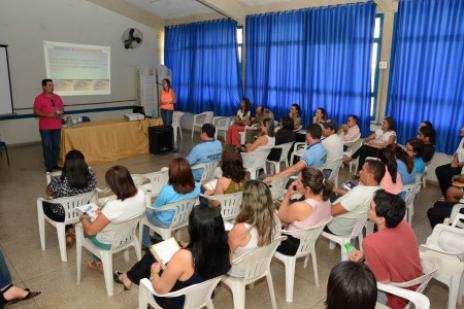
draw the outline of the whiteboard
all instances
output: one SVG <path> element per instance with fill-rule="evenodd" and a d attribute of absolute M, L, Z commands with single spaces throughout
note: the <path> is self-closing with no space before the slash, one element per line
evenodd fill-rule
<path fill-rule="evenodd" d="M 5 115 L 13 113 L 13 106 L 11 90 L 10 81 L 10 76 L 9 72 L 8 59 L 7 46 L 3 45 L 0 45 L 0 115 Z"/>

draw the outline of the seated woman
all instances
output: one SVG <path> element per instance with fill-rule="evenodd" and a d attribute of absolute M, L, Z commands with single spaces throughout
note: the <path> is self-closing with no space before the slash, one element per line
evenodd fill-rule
<path fill-rule="evenodd" d="M 279 145 L 292 142 L 296 142 L 295 141 L 294 122 L 291 117 L 283 116 L 280 121 L 280 128 L 275 134 L 275 145 Z M 281 155 L 282 149 L 277 148 L 273 148 L 268 156 L 267 160 L 274 161 L 278 161 Z"/>
<path fill-rule="evenodd" d="M 417 138 L 423 142 L 424 144 L 423 154 L 422 156 L 425 163 L 427 163 L 431 161 L 433 157 L 435 152 L 436 132 L 434 128 L 430 122 L 429 121 L 426 121 L 422 122 L 418 130 L 418 134 Z"/>
<path fill-rule="evenodd" d="M 228 241 L 233 260 L 255 248 L 268 245 L 274 239 L 280 235 L 280 223 L 278 217 L 274 216 L 273 201 L 268 186 L 262 182 L 255 180 L 250 180 L 245 185 L 243 193 L 243 197 L 240 211 L 236 219 L 235 224 L 228 235 Z M 244 270 L 243 265 L 239 264 L 234 264 L 229 274 L 236 277 L 242 277 Z"/>
<path fill-rule="evenodd" d="M 248 98 L 242 98 L 240 103 L 241 107 L 237 112 L 236 116 L 234 120 L 234 124 L 228 129 L 226 136 L 226 145 L 232 145 L 236 146 L 240 145 L 240 138 L 239 133 L 244 131 L 246 126 L 250 123 L 251 119 L 251 104 Z"/>
<path fill-rule="evenodd" d="M 422 157 L 423 151 L 423 147 L 424 145 L 422 141 L 418 139 L 411 139 L 407 142 L 406 147 L 406 151 L 409 156 L 413 159 L 415 172 L 420 174 L 425 172 L 425 164 Z"/>
<path fill-rule="evenodd" d="M 114 278 L 117 283 L 123 284 L 125 289 L 130 289 L 133 283 L 138 284 L 142 278 L 149 278 L 153 285 L 153 289 L 159 293 L 163 293 L 173 292 L 205 281 L 223 275 L 229 271 L 230 267 L 230 252 L 223 220 L 219 209 L 201 205 L 193 208 L 190 214 L 189 219 L 188 231 L 190 240 L 188 244 L 176 252 L 166 266 L 163 266 L 163 261 L 157 261 L 150 251 L 126 273 L 115 272 Z M 184 297 L 168 298 L 155 297 L 156 302 L 164 308 L 183 308 L 184 302 Z"/>
<path fill-rule="evenodd" d="M 13 284 L 9 270 L 4 256 L 0 250 L 0 308 L 4 308 L 5 305 L 9 305 L 25 300 L 31 299 L 41 294 L 41 292 L 33 292 L 28 289 L 21 288 Z"/>
<path fill-rule="evenodd" d="M 169 178 L 168 183 L 161 190 L 152 207 L 157 208 L 172 203 L 199 196 L 200 192 L 200 184 L 194 182 L 193 174 L 188 161 L 184 158 L 175 158 L 169 162 Z M 166 227 L 171 224 L 174 214 L 174 210 L 163 211 L 157 212 L 148 208 L 146 211 L 146 217 L 151 224 L 162 227 Z M 143 233 L 142 246 L 146 248 L 150 247 L 152 244 L 149 233 L 149 228 L 144 225 Z"/>
<path fill-rule="evenodd" d="M 226 146 L 222 155 L 220 167 L 222 171 L 222 175 L 216 182 L 216 184 L 213 190 L 206 190 L 204 195 L 209 196 L 227 194 L 239 192 L 243 191 L 243 189 L 246 179 L 245 180 L 246 172 L 243 166 L 243 161 L 239 151 L 234 147 Z"/>
<path fill-rule="evenodd" d="M 464 126 L 460 132 L 461 140 L 459 145 L 455 153 L 452 158 L 452 163 L 448 164 L 437 167 L 435 171 L 437 179 L 438 179 L 441 191 L 443 196 L 446 197 L 446 192 L 451 185 L 452 181 L 452 177 L 461 173 L 461 170 L 464 166 Z"/>
<path fill-rule="evenodd" d="M 293 120 L 294 130 L 297 131 L 301 129 L 302 127 L 300 112 L 300 105 L 295 103 L 291 105 L 290 111 L 288 116 Z"/>
<path fill-rule="evenodd" d="M 396 141 L 396 134 L 392 117 L 385 117 L 382 123 L 382 128 L 378 130 L 373 134 L 366 138 L 362 147 L 357 150 L 351 157 L 345 157 L 344 163 L 347 163 L 359 156 L 358 172 L 361 169 L 367 157 L 379 157 L 379 151 L 384 148 L 394 144 Z"/>
<path fill-rule="evenodd" d="M 252 152 L 259 148 L 260 147 L 270 146 L 274 146 L 275 144 L 275 127 L 274 122 L 271 118 L 268 118 L 264 119 L 261 125 L 261 136 L 255 140 L 252 144 L 248 144 L 242 147 L 243 152 L 248 152 L 246 153 Z"/>
<path fill-rule="evenodd" d="M 394 150 L 394 154 L 397 159 L 398 174 L 400 174 L 402 183 L 404 185 L 410 185 L 416 183 L 416 173 L 414 165 L 414 161 L 403 148 L 399 146 L 395 146 Z"/>
<path fill-rule="evenodd" d="M 287 225 L 287 230 L 294 230 L 307 229 L 318 225 L 328 220 L 331 216 L 331 205 L 329 198 L 334 186 L 329 182 L 324 180 L 324 176 L 320 170 L 308 167 L 302 170 L 301 176 L 295 182 L 290 185 L 280 206 L 278 212 L 279 218 L 284 225 Z M 295 255 L 300 244 L 300 240 L 291 236 L 287 235 L 287 239 L 278 247 L 277 251 L 286 255 Z M 291 203 L 289 198 L 296 193 L 304 195 L 305 201 Z"/>
<path fill-rule="evenodd" d="M 353 143 L 355 139 L 361 135 L 360 129 L 358 125 L 358 117 L 355 115 L 349 115 L 346 124 L 343 124 L 342 126 L 339 134 L 342 139 L 344 144 L 346 145 L 350 145 Z"/>
<path fill-rule="evenodd" d="M 361 308 L 366 309 L 373 309 L 376 307 L 377 297 L 377 286 L 375 277 L 371 270 L 363 263 L 349 261 L 345 261 L 339 263 L 331 270 L 327 286 L 326 309 L 337 309 L 341 308 L 348 309 L 357 309 Z"/>
<path fill-rule="evenodd" d="M 83 215 L 80 219 L 84 231 L 94 245 L 104 250 L 111 250 L 112 235 L 103 230 L 109 223 L 118 223 L 128 221 L 140 216 L 145 212 L 145 195 L 143 191 L 137 189 L 129 172 L 124 166 L 113 166 L 105 173 L 105 179 L 108 186 L 118 199 L 109 201 L 99 213 L 95 220 L 91 223 L 89 215 Z M 88 264 L 90 269 L 102 272 L 103 268 L 101 261 L 94 257 L 94 260 Z"/>
<path fill-rule="evenodd" d="M 316 110 L 316 111 L 313 118 L 313 124 L 321 124 L 321 123 L 329 121 L 330 119 L 328 116 L 326 111 L 325 108 L 319 107 Z"/>
<path fill-rule="evenodd" d="M 96 177 L 94 172 L 89 168 L 85 161 L 84 155 L 79 150 L 71 150 L 66 155 L 61 176 L 52 178 L 46 189 L 46 195 L 52 198 L 68 197 L 93 191 L 96 189 Z M 65 211 L 62 205 L 53 203 L 43 202 L 43 208 L 44 214 L 51 219 L 60 222 L 65 222 Z M 72 246 L 75 240 L 75 233 L 73 225 L 66 226 L 66 242 L 68 246 Z"/>
<path fill-rule="evenodd" d="M 381 181 L 380 186 L 387 192 L 397 195 L 401 193 L 403 186 L 400 174 L 398 171 L 398 164 L 395 156 L 391 148 L 385 148 L 380 151 L 379 156 L 380 160 L 386 167 L 385 174 Z"/>
<path fill-rule="evenodd" d="M 447 191 L 446 198 L 446 202 L 457 203 L 464 197 L 464 176 L 461 172 L 461 175 L 457 176 L 455 176 L 451 186 Z"/>

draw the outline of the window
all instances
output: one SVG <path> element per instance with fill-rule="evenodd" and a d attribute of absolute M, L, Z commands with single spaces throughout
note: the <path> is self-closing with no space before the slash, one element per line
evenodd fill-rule
<path fill-rule="evenodd" d="M 243 28 L 244 27 L 241 26 L 237 27 L 237 43 L 238 55 L 239 63 L 242 64 L 242 56 L 243 38 Z"/>
<path fill-rule="evenodd" d="M 371 120 L 375 120 L 377 105 L 378 84 L 379 76 L 379 65 L 381 53 L 382 34 L 383 24 L 383 14 L 377 14 L 375 19 L 374 38 L 371 60 L 371 70 L 372 68 L 371 77 L 371 82 L 370 105 L 370 116 Z"/>

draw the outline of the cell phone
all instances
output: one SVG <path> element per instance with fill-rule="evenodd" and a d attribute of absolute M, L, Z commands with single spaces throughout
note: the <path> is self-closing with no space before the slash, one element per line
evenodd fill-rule
<path fill-rule="evenodd" d="M 344 186 L 342 187 L 348 190 L 350 190 L 354 188 L 354 186 L 355 188 L 357 184 L 352 181 L 348 181 L 342 184 L 344 185 L 341 186 Z"/>

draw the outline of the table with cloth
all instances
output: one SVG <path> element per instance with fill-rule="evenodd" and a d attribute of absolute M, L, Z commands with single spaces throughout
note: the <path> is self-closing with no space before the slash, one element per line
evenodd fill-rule
<path fill-rule="evenodd" d="M 59 163 L 62 167 L 67 152 L 73 150 L 79 150 L 84 154 L 86 162 L 90 165 L 97 163 L 101 163 L 114 161 L 137 155 L 147 154 L 149 151 L 148 127 L 153 126 L 161 125 L 161 120 L 159 119 L 146 119 L 137 121 L 117 120 L 106 120 L 83 123 L 76 127 L 70 127 L 62 129 L 60 158 Z"/>

